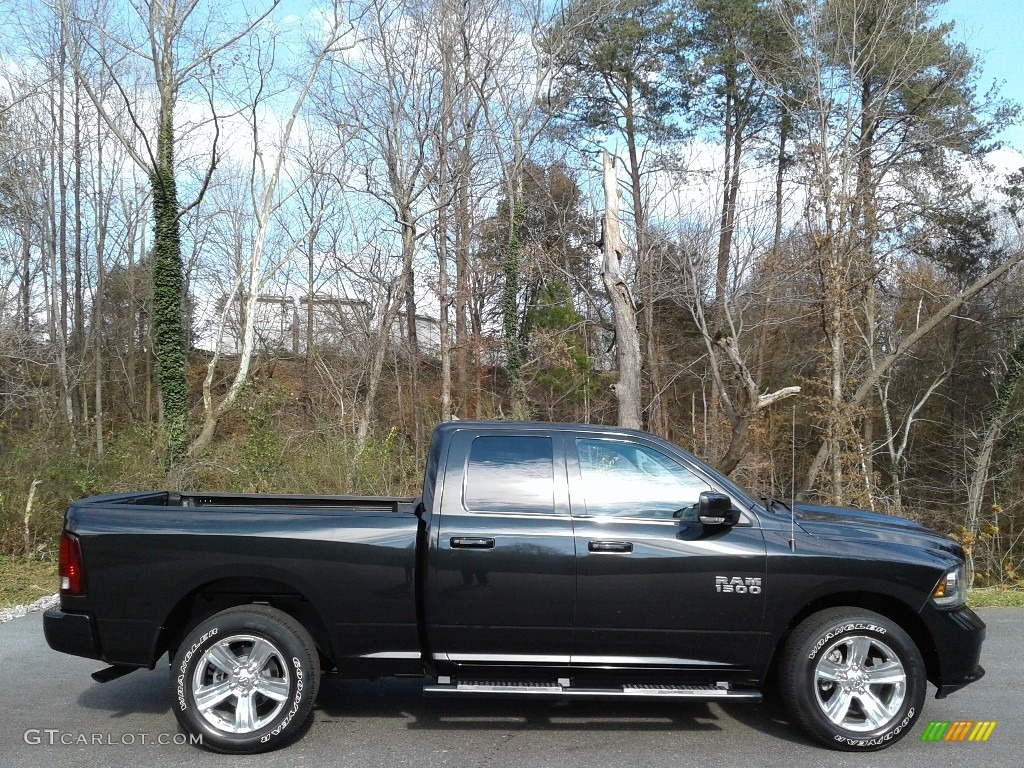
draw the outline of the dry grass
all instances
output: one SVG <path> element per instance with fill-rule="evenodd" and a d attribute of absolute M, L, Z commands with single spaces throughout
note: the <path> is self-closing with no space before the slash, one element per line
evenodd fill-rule
<path fill-rule="evenodd" d="M 997 587 L 972 589 L 968 591 L 968 603 L 971 608 L 1001 607 L 1024 607 L 1024 588 L 1005 589 Z"/>
<path fill-rule="evenodd" d="M 58 587 L 56 563 L 52 562 L 14 557 L 0 557 L 0 608 L 8 608 L 16 605 L 29 604 L 42 597 L 54 594 Z"/>

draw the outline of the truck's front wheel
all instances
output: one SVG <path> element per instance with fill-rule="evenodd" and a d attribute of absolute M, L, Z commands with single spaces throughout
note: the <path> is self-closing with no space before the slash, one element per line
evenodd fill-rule
<path fill-rule="evenodd" d="M 313 707 L 319 682 L 319 660 L 315 645 L 306 630 L 287 614 L 267 606 L 251 605 L 222 611 L 196 626 L 180 645 L 172 661 L 170 682 L 175 714 L 182 727 L 193 736 L 201 737 L 203 746 L 216 752 L 239 754 L 263 752 L 281 745 L 294 738 Z"/>
<path fill-rule="evenodd" d="M 927 687 L 925 667 L 920 653 L 910 636 L 894 621 L 871 611 L 850 607 L 825 610 L 808 618 L 795 629 L 783 649 L 780 667 L 780 689 L 790 711 L 809 734 L 833 748 L 850 751 L 869 751 L 883 748 L 897 741 L 908 733 L 921 712 Z"/>

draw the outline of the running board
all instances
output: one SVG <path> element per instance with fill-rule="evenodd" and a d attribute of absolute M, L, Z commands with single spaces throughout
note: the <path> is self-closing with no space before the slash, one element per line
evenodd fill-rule
<path fill-rule="evenodd" d="M 93 680 L 99 683 L 106 683 L 124 676 L 135 671 L 139 668 L 134 666 L 114 665 L 90 674 Z"/>
<path fill-rule="evenodd" d="M 757 703 L 762 701 L 761 691 L 746 689 L 731 689 L 727 683 L 687 686 L 630 684 L 614 688 L 592 688 L 571 686 L 568 680 L 561 680 L 556 683 L 489 681 L 455 681 L 442 677 L 437 683 L 424 686 L 423 693 L 439 695 L 515 696 L 566 698 L 603 698 L 659 700 L 667 699 L 714 700 L 743 701 Z"/>

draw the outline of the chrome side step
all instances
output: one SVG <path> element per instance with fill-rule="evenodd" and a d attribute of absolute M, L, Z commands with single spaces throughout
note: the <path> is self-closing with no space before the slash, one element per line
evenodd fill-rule
<path fill-rule="evenodd" d="M 714 700 L 743 701 L 757 703 L 762 700 L 762 692 L 748 689 L 731 689 L 727 683 L 687 686 L 629 684 L 613 688 L 593 688 L 572 686 L 567 679 L 554 682 L 485 681 L 473 680 L 457 681 L 442 677 L 434 684 L 424 685 L 423 693 L 439 695 L 515 696 L 565 698 L 603 698 L 663 700 L 667 699 Z"/>

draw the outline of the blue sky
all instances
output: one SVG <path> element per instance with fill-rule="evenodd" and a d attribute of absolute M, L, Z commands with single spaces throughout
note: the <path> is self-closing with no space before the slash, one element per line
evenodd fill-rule
<path fill-rule="evenodd" d="M 978 56 L 982 71 L 980 90 L 984 91 L 994 81 L 1001 82 L 1001 95 L 1024 105 L 1024 2 L 1020 0 L 949 0 L 940 13 L 940 18 L 956 21 L 953 39 L 963 42 Z M 1000 137 L 1009 147 L 1024 153 L 1024 126 L 1018 125 L 1003 132 Z"/>
<path fill-rule="evenodd" d="M 946 4 L 937 6 L 937 18 L 956 22 L 952 36 L 954 40 L 965 43 L 978 57 L 981 68 L 980 90 L 983 94 L 994 81 L 1000 82 L 1003 97 L 1024 105 L 1024 0 L 946 0 Z M 1024 165 L 1024 125 L 1016 125 L 1002 132 L 998 138 L 1017 153 L 1001 152 L 999 165 L 1015 168 Z M 314 3 L 309 0 L 283 0 L 275 18 L 301 19 L 306 16 Z"/>

